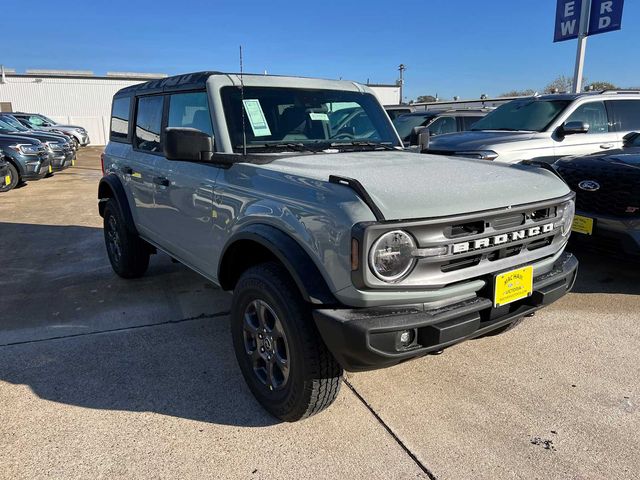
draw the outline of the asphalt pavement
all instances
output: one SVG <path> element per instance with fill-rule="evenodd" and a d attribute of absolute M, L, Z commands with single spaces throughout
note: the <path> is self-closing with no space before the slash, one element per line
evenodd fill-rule
<path fill-rule="evenodd" d="M 431 356 L 384 370 L 347 375 L 336 404 L 321 414 L 296 424 L 281 423 L 264 412 L 248 391 L 235 362 L 229 332 L 230 295 L 162 254 L 153 257 L 146 277 L 128 282 L 113 274 L 104 250 L 101 220 L 97 212 L 97 183 L 100 177 L 99 148 L 83 149 L 76 167 L 0 196 L 0 478 L 226 478 L 259 479 L 308 478 L 567 479 L 638 478 L 640 459 L 640 265 L 590 252 L 579 251 L 580 277 L 572 293 L 504 335 L 471 341 Z"/>

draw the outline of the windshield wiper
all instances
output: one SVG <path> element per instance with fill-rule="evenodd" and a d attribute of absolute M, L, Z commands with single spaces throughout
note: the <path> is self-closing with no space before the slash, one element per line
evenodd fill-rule
<path fill-rule="evenodd" d="M 373 149 L 379 148 L 387 150 L 396 150 L 395 147 L 388 143 L 377 142 L 367 141 L 351 141 L 347 142 L 335 142 L 331 143 L 330 147 L 337 147 L 335 148 L 344 147 L 373 147 Z"/>
<path fill-rule="evenodd" d="M 313 148 L 302 143 L 286 142 L 288 143 L 276 143 L 254 144 L 247 145 L 247 149 L 254 149 L 254 148 L 279 150 L 284 149 L 299 152 L 307 152 L 318 153 L 318 148 Z M 243 148 L 242 144 L 235 147 L 238 149 L 242 149 Z"/>

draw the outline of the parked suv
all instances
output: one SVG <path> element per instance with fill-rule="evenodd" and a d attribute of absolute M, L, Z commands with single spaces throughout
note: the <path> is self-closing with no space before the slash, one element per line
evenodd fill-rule
<path fill-rule="evenodd" d="M 573 286 L 578 261 L 565 250 L 574 213 L 574 195 L 563 181 L 549 170 L 412 154 L 403 150 L 399 137 L 372 91 L 364 85 L 343 81 L 201 72 L 153 81 L 119 90 L 113 101 L 110 140 L 102 157 L 104 174 L 97 189 L 107 252 L 114 271 L 125 279 L 144 275 L 151 254 L 158 248 L 226 290 L 232 290 L 231 329 L 236 356 L 243 375 L 256 398 L 271 414 L 291 422 L 317 413 L 335 400 L 343 368 L 359 371 L 385 367 L 442 350 L 464 340 L 503 331 L 563 295 Z"/>
<path fill-rule="evenodd" d="M 502 105 L 475 124 L 471 131 L 433 139 L 428 148 L 427 153 L 459 156 L 508 163 L 517 163 L 527 159 L 551 163 L 564 156 L 596 153 L 622 147 L 622 141 L 625 134 L 640 129 L 640 91 L 604 91 L 592 93 L 544 95 L 517 99 Z"/>
<path fill-rule="evenodd" d="M 75 161 L 75 151 L 66 137 L 42 131 L 30 130 L 22 126 L 16 126 L 5 120 L 7 117 L 0 113 L 0 134 L 17 135 L 39 139 L 44 145 L 48 152 L 53 171 L 61 171 L 73 165 Z"/>
<path fill-rule="evenodd" d="M 11 181 L 9 190 L 15 187 L 15 186 L 28 180 L 37 180 L 42 178 L 51 173 L 52 169 L 48 152 L 44 144 L 38 140 L 34 138 L 12 135 L 6 135 L 0 134 L 0 155 L 3 154 L 9 163 L 9 169 Z"/>
<path fill-rule="evenodd" d="M 587 156 L 569 157 L 559 160 L 554 166 L 577 194 L 577 214 L 574 221 L 573 228 L 575 241 L 594 246 L 603 247 L 617 254 L 624 254 L 640 258 L 640 133 L 634 132 L 626 136 L 623 149 Z"/>
<path fill-rule="evenodd" d="M 425 129 L 428 129 L 430 138 L 439 135 L 459 132 L 469 130 L 491 110 L 487 109 L 451 109 L 449 110 L 424 110 L 398 116 L 392 120 L 395 127 L 405 146 L 415 146 L 419 144 L 419 133 Z"/>
<path fill-rule="evenodd" d="M 76 146 L 85 146 L 89 144 L 90 140 L 87 132 L 83 127 L 71 125 L 60 124 L 41 114 L 34 114 L 19 112 L 15 112 L 11 114 L 26 126 L 26 127 L 41 130 L 52 131 L 60 131 L 69 135 L 70 135 Z"/>

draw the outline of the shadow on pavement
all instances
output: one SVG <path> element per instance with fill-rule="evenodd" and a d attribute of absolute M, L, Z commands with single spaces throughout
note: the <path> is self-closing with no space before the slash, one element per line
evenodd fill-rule
<path fill-rule="evenodd" d="M 83 408 L 155 413 L 199 421 L 236 426 L 268 426 L 279 422 L 263 411 L 249 392 L 237 367 L 231 344 L 227 317 L 186 321 L 182 323 L 132 329 L 116 332 L 11 346 L 0 349 L 0 381 L 28 386 L 39 398 Z"/>
<path fill-rule="evenodd" d="M 640 295 L 640 262 L 627 259 L 623 257 L 615 257 L 606 253 L 570 244 L 569 250 L 574 253 L 580 262 L 578 276 L 573 292 L 578 293 L 596 293 Z"/>

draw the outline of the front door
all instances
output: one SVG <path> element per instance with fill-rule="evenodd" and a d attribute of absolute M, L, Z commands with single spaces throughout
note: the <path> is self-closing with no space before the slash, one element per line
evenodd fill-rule
<path fill-rule="evenodd" d="M 154 225 L 167 250 L 192 267 L 213 279 L 217 275 L 212 237 L 212 225 L 215 213 L 213 206 L 213 191 L 219 168 L 212 164 L 191 162 L 171 161 L 163 157 L 158 158 L 155 167 Z M 166 97 L 166 118 L 164 127 L 179 127 L 194 128 L 213 136 L 211 120 L 206 91 L 171 94 Z"/>
<path fill-rule="evenodd" d="M 603 101 L 594 101 L 579 105 L 564 121 L 565 124 L 571 122 L 583 122 L 589 125 L 589 129 L 587 133 L 567 135 L 563 138 L 554 133 L 555 146 L 554 147 L 554 153 L 556 158 L 573 155 L 584 155 L 602 152 L 619 147 L 620 143 L 616 132 L 613 125 L 609 120 L 607 109 Z"/>

